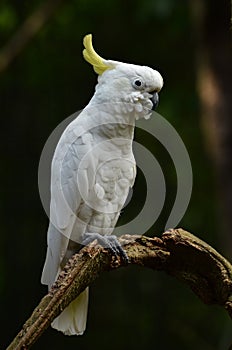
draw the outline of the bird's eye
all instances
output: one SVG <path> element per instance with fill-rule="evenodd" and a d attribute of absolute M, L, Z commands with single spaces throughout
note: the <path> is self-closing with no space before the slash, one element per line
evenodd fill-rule
<path fill-rule="evenodd" d="M 137 78 L 133 81 L 133 87 L 137 89 L 141 89 L 143 86 L 143 81 L 141 79 Z"/>
<path fill-rule="evenodd" d="M 134 84 L 139 87 L 143 84 L 142 83 L 140 80 L 135 80 Z"/>

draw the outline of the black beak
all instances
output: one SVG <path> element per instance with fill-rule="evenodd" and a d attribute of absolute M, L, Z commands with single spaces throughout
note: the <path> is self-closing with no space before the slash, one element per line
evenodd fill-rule
<path fill-rule="evenodd" d="M 151 100 L 152 104 L 152 110 L 155 110 L 157 108 L 159 101 L 159 97 L 157 92 L 154 92 L 153 95 L 150 100 Z"/>

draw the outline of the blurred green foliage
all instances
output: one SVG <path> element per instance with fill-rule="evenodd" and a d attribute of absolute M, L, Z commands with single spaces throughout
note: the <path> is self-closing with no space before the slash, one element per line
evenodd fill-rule
<path fill-rule="evenodd" d="M 4 348 L 11 340 L 46 291 L 45 287 L 40 285 L 40 276 L 46 252 L 46 231 L 48 221 L 41 205 L 37 187 L 37 172 L 41 150 L 47 138 L 57 124 L 74 112 L 83 108 L 92 96 L 96 82 L 96 77 L 90 66 L 82 59 L 82 39 L 85 34 L 92 33 L 95 47 L 103 57 L 133 63 L 149 65 L 159 70 L 164 78 L 165 84 L 160 96 L 159 112 L 175 127 L 187 147 L 192 163 L 194 180 L 193 193 L 189 207 L 180 225 L 195 233 L 216 247 L 220 240 L 217 234 L 217 205 L 213 171 L 204 147 L 199 118 L 199 105 L 195 83 L 195 42 L 188 3 L 175 0 L 107 0 L 72 0 L 63 3 L 50 20 L 1 76 L 0 87 L 2 159 L 1 182 L 2 233 L 0 239 L 2 250 L 0 262 L 1 324 L 0 348 Z M 203 305 L 188 288 L 165 274 L 133 267 L 101 275 L 91 288 L 88 327 L 83 337 L 66 337 L 51 329 L 47 330 L 35 345 L 33 349 L 66 349 L 70 348 L 91 349 L 145 348 L 154 349 L 190 349 L 208 350 L 225 349 L 229 342 L 226 326 L 229 319 L 222 309 Z M 25 19 L 40 5 L 41 1 L 3 1 L 0 5 L 0 42 L 3 47 Z M 159 144 L 148 139 L 147 147 L 155 150 L 155 155 L 162 166 L 168 186 L 168 195 L 161 217 L 148 234 L 161 233 L 175 196 L 176 180 L 169 157 Z M 133 212 L 140 203 L 136 201 L 128 210 L 128 217 Z M 137 180 L 137 192 L 144 182 L 141 175 Z M 145 139 L 139 129 L 136 134 L 137 140 Z"/>

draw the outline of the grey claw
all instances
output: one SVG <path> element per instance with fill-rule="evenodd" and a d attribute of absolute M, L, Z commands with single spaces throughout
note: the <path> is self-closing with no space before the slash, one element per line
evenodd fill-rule
<path fill-rule="evenodd" d="M 112 240 L 112 246 L 114 247 L 116 255 L 119 255 L 127 265 L 129 261 L 129 259 L 126 253 L 119 242 L 116 236 L 108 236 L 108 238 L 111 242 Z"/>
<path fill-rule="evenodd" d="M 126 253 L 123 249 L 116 236 L 112 235 L 106 235 L 104 236 L 97 233 L 86 233 L 83 238 L 82 243 L 82 245 L 87 245 L 96 239 L 97 239 L 100 245 L 111 250 L 115 256 L 120 256 L 124 262 L 124 263 L 128 264 L 129 260 L 129 259 Z"/>

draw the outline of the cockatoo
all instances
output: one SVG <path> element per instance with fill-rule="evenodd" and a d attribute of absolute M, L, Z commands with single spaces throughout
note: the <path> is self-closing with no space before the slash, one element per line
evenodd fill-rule
<path fill-rule="evenodd" d="M 50 220 L 48 231 L 48 243 L 46 259 L 42 275 L 41 281 L 50 288 L 64 265 L 70 257 L 80 249 L 80 245 L 85 245 L 97 238 L 100 244 L 111 249 L 115 252 L 124 253 L 115 235 L 111 235 L 117 222 L 121 210 L 126 201 L 129 190 L 133 185 L 136 177 L 136 165 L 132 149 L 135 120 L 142 118 L 148 119 L 158 103 L 158 93 L 163 85 L 163 79 L 159 72 L 148 67 L 108 60 L 101 58 L 94 50 L 92 44 L 92 34 L 85 36 L 83 42 L 84 46 L 83 55 L 86 61 L 90 63 L 98 75 L 98 82 L 93 96 L 89 103 L 75 119 L 65 129 L 56 147 L 51 166 L 51 187 Z M 86 327 L 88 300 L 88 287 L 53 321 L 52 327 L 68 335 L 82 335 Z"/>

